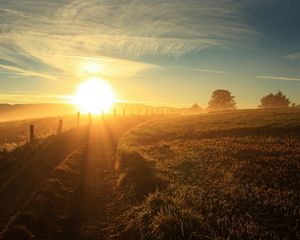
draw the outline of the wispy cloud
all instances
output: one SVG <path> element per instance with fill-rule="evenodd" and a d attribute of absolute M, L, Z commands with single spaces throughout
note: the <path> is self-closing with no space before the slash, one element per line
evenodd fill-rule
<path fill-rule="evenodd" d="M 227 72 L 219 70 L 211 69 L 194 68 L 186 67 L 170 66 L 169 66 L 169 68 L 177 70 L 191 71 L 198 72 L 208 73 L 223 74 L 227 74 Z"/>
<path fill-rule="evenodd" d="M 7 4 L 7 9 L 11 10 L 5 14 L 18 19 L 7 24 L 6 28 L 11 29 L 10 33 L 15 34 L 16 41 L 27 48 L 34 47 L 39 43 L 44 43 L 39 46 L 40 50 L 63 51 L 74 49 L 83 49 L 95 52 L 109 54 L 118 52 L 137 55 L 150 54 L 166 54 L 181 55 L 193 51 L 197 51 L 208 46 L 222 46 L 227 47 L 233 44 L 246 44 L 256 36 L 255 30 L 245 23 L 240 12 L 241 2 L 234 0 L 219 1 L 213 0 L 184 1 L 180 0 L 156 0 L 152 1 L 140 0 L 114 0 L 72 1 L 67 4 L 59 4 L 55 2 L 43 3 L 39 0 L 22 0 L 14 4 Z"/>
<path fill-rule="evenodd" d="M 283 57 L 284 59 L 295 60 L 300 60 L 300 52 L 295 52 L 293 53 L 292 53 Z"/>
<path fill-rule="evenodd" d="M 215 0 L 155 0 L 151 1 L 141 0 L 93 0 L 83 1 L 79 0 L 67 1 L 13 0 L 0 3 L 1 7 L 0 12 L 1 21 L 0 26 L 0 54 L 2 58 L 15 64 L 22 58 L 28 58 L 39 61 L 41 65 L 54 67 L 70 74 L 74 74 L 74 68 L 78 68 L 77 64 L 81 64 L 84 58 L 92 57 L 101 62 L 105 60 L 108 67 L 103 74 L 108 75 L 112 74 L 122 76 L 125 69 L 129 76 L 156 66 L 132 60 L 145 55 L 169 55 L 176 56 L 199 51 L 204 48 L 216 46 L 227 48 L 251 44 L 258 36 L 255 30 L 244 21 L 241 10 L 244 1 L 230 0 L 221 1 Z M 6 51 L 7 47 L 1 48 L 2 44 L 9 44 L 12 52 L 18 52 L 18 57 Z M 193 70 L 197 71 L 208 72 L 214 71 L 203 69 Z M 30 74 L 27 72 L 15 71 L 20 74 Z M 30 71 L 39 72 L 38 68 Z M 81 58 L 73 58 L 77 55 Z M 223 71 L 215 71 L 216 74 Z"/>
<path fill-rule="evenodd" d="M 276 80 L 291 81 L 300 81 L 300 78 L 292 77 L 275 76 L 256 76 L 256 78 L 261 79 L 265 79 Z"/>
<path fill-rule="evenodd" d="M 57 68 L 44 62 L 42 59 L 35 57 L 9 40 L 7 39 L 0 38 L 0 73 L 10 74 L 16 76 L 36 77 L 39 78 L 56 81 L 60 81 L 63 80 L 66 73 L 58 68 Z"/>
<path fill-rule="evenodd" d="M 3 72 L 10 74 L 25 76 L 30 77 L 40 77 L 40 78 L 52 80 L 57 81 L 61 81 L 55 74 L 43 73 L 42 72 L 26 70 L 21 68 L 7 65 L 1 64 L 0 65 L 0 73 Z"/>

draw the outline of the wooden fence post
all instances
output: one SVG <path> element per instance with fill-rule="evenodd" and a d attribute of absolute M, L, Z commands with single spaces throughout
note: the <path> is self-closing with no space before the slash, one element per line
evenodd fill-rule
<path fill-rule="evenodd" d="M 123 112 L 123 116 L 127 115 L 126 114 L 126 109 L 124 107 Z"/>
<path fill-rule="evenodd" d="M 79 128 L 80 124 L 80 112 L 77 112 L 77 128 Z"/>
<path fill-rule="evenodd" d="M 58 135 L 61 135 L 62 133 L 63 124 L 63 120 L 61 119 L 59 119 L 58 131 Z"/>
<path fill-rule="evenodd" d="M 88 113 L 89 123 L 90 126 L 92 122 L 92 114 L 90 113 Z"/>
<path fill-rule="evenodd" d="M 113 111 L 113 116 L 116 116 L 117 115 L 116 108 L 114 108 Z"/>
<path fill-rule="evenodd" d="M 31 144 L 32 143 L 34 142 L 34 125 L 30 125 L 30 130 L 29 128 L 30 134 L 29 140 Z"/>

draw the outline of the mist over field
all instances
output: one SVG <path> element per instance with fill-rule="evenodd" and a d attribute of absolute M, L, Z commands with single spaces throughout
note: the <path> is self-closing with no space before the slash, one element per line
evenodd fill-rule
<path fill-rule="evenodd" d="M 34 118 L 38 118 L 54 116 L 75 114 L 76 110 L 75 107 L 71 105 L 57 104 L 22 104 L 16 105 L 4 104 L 0 104 L 0 113 L 1 117 L 0 121 L 3 122 L 7 121 L 18 120 Z"/>

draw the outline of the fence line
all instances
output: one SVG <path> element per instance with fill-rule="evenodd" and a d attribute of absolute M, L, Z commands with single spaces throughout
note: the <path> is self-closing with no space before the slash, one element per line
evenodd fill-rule
<path fill-rule="evenodd" d="M 104 122 L 106 115 L 114 118 L 119 117 L 136 116 L 167 115 L 172 115 L 180 112 L 175 110 L 175 111 L 171 109 L 149 108 L 134 108 L 128 109 L 124 108 L 120 109 L 114 108 L 110 114 L 105 114 L 102 110 L 101 113 L 101 118 Z M 36 132 L 35 125 L 30 123 L 29 128 L 29 139 L 28 139 L 30 143 L 34 143 L 36 139 Z M 57 128 L 53 128 L 53 134 L 62 135 L 63 131 L 63 120 L 64 119 L 60 118 L 58 120 L 58 124 Z M 78 111 L 76 115 L 73 123 L 75 122 L 74 126 L 78 128 L 81 126 L 82 122 L 81 120 L 82 116 L 81 112 Z M 93 117 L 92 113 L 88 113 L 87 115 L 88 119 L 87 120 L 88 125 L 92 124 Z M 118 115 L 118 110 L 121 111 Z M 69 128 L 68 126 L 67 129 Z"/>

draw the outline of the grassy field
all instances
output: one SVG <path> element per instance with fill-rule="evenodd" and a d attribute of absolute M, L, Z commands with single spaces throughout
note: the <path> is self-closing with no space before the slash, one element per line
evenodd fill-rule
<path fill-rule="evenodd" d="M 121 135 L 133 126 L 153 118 L 152 116 L 132 116 L 102 119 L 94 117 L 91 124 L 65 131 L 60 135 L 55 134 L 44 138 L 37 139 L 33 144 L 29 143 L 18 145 L 9 151 L 0 151 L 0 239 L 41 239 L 45 240 L 60 239 L 102 239 L 106 232 L 105 228 L 111 224 L 112 216 L 119 215 L 110 206 L 117 197 L 114 191 L 115 187 L 115 174 L 113 165 L 118 141 Z"/>
<path fill-rule="evenodd" d="M 33 119 L 14 121 L 4 122 L 0 122 L 0 152 L 6 151 L 10 151 L 21 145 L 25 144 L 29 138 L 29 127 L 31 124 L 35 126 L 35 136 L 38 138 L 45 138 L 49 136 L 57 133 L 58 127 L 58 123 L 59 119 L 63 119 L 63 130 L 65 131 L 70 129 L 76 127 L 77 122 L 76 121 L 76 116 L 66 116 L 62 117 L 51 117 L 47 118 Z M 85 116 L 82 121 L 85 122 L 87 121 L 87 117 Z"/>
<path fill-rule="evenodd" d="M 192 116 L 170 117 L 164 119 L 149 121 L 130 130 L 119 142 L 117 163 L 118 183 L 124 205 L 120 208 L 123 213 L 117 220 L 119 233 L 117 239 L 300 239 L 300 231 L 300 112 L 288 110 L 245 110 Z"/>
<path fill-rule="evenodd" d="M 184 116 L 134 116 L 107 118 L 103 120 L 94 118 L 91 125 L 67 130 L 61 135 L 52 135 L 39 139 L 33 144 L 26 143 L 17 145 L 9 151 L 5 150 L 0 151 L 0 233 L 3 239 L 66 239 L 79 240 L 90 239 L 126 240 L 221 239 L 300 239 L 300 111 L 290 110 L 245 110 Z M 19 125 L 25 127 L 32 121 L 3 123 L 1 132 L 11 133 L 12 142 Z M 51 128 L 51 124 L 56 125 L 58 119 L 39 119 L 37 125 Z"/>
<path fill-rule="evenodd" d="M 31 239 L 35 237 L 37 239 L 74 239 L 75 233 L 74 229 L 78 220 L 76 215 L 79 210 L 79 206 L 76 205 L 76 203 L 79 193 L 82 170 L 86 152 L 86 145 L 84 144 L 80 146 L 63 160 L 52 172 L 49 177 L 44 180 L 38 187 L 36 191 L 32 194 L 24 208 L 18 213 L 17 213 L 13 223 L 4 234 L 4 239 L 22 239 L 26 238 Z"/>

